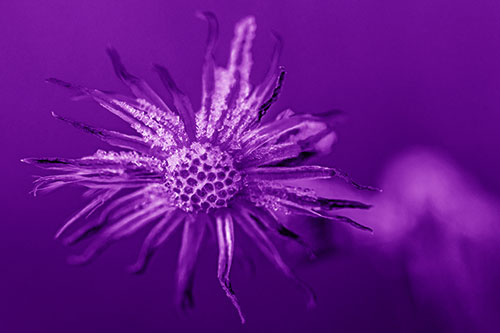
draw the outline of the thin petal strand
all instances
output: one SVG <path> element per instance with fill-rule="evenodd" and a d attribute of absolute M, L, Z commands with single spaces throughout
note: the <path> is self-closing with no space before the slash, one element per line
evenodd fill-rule
<path fill-rule="evenodd" d="M 158 65 L 154 65 L 154 69 L 158 74 L 167 91 L 171 97 L 174 105 L 177 112 L 180 116 L 184 124 L 184 127 L 189 138 L 192 142 L 194 140 L 196 135 L 195 131 L 196 131 L 194 119 L 194 113 L 191 102 L 187 96 L 178 88 L 170 74 L 166 68 L 162 66 Z"/>
<path fill-rule="evenodd" d="M 206 226 L 206 221 L 202 218 L 198 218 L 196 221 L 193 216 L 188 216 L 184 223 L 184 227 L 182 235 L 182 241 L 178 259 L 178 266 L 176 275 L 177 279 L 176 297 L 176 301 L 181 310 L 185 310 L 194 306 L 192 291 L 193 287 L 194 273 L 196 260 Z"/>
<path fill-rule="evenodd" d="M 66 229 L 70 227 L 83 216 L 89 216 L 94 211 L 101 206 L 115 195 L 119 190 L 116 189 L 112 190 L 104 191 L 98 195 L 88 204 L 84 208 L 79 211 L 64 224 L 56 233 L 55 238 L 60 238 L 61 234 L 65 232 Z"/>
<path fill-rule="evenodd" d="M 98 90 L 78 86 L 50 77 L 47 81 L 72 90 L 79 94 L 79 97 L 89 97 L 95 101 L 100 105 L 126 122 L 135 130 L 152 146 L 156 146 L 166 151 L 179 144 L 181 144 L 185 136 L 185 132 L 183 127 L 179 121 L 178 116 L 160 113 L 158 109 L 144 99 L 136 100 L 127 97 Z"/>
<path fill-rule="evenodd" d="M 315 166 L 300 166 L 296 167 L 272 167 L 252 168 L 246 170 L 248 180 L 286 180 L 293 179 L 291 180 L 302 179 L 328 179 L 333 177 L 337 174 L 336 169 L 327 167 Z"/>
<path fill-rule="evenodd" d="M 218 37 L 218 22 L 214 14 L 210 12 L 198 12 L 198 17 L 208 22 L 208 32 L 206 49 L 205 54 L 205 58 L 202 71 L 202 87 L 201 106 L 200 110 L 196 115 L 197 138 L 201 138 L 205 136 L 210 116 L 211 106 L 213 93 L 215 86 L 214 78 L 215 72 L 214 50 Z"/>
<path fill-rule="evenodd" d="M 163 215 L 171 209 L 170 207 L 166 206 L 161 202 L 151 204 L 147 207 L 130 214 L 109 226 L 100 233 L 97 237 L 86 249 L 81 255 L 73 256 L 69 258 L 70 263 L 75 264 L 81 264 L 86 263 L 94 257 L 113 242 L 118 240 L 135 232 L 139 229 Z"/>
<path fill-rule="evenodd" d="M 316 258 L 313 249 L 296 233 L 291 230 L 283 224 L 268 210 L 262 207 L 252 206 L 246 203 L 240 203 L 248 212 L 254 220 L 257 225 L 262 229 L 266 231 L 270 231 L 280 236 L 297 243 L 306 250 L 308 254 L 311 259 Z"/>
<path fill-rule="evenodd" d="M 238 223 L 247 235 L 251 237 L 262 252 L 282 273 L 293 281 L 302 289 L 303 289 L 307 296 L 307 303 L 308 307 L 314 307 L 316 303 L 316 298 L 312 289 L 300 280 L 284 262 L 275 246 L 261 229 L 257 225 L 249 212 L 244 210 L 232 213 L 239 218 L 237 218 Z"/>
<path fill-rule="evenodd" d="M 216 224 L 217 236 L 219 247 L 218 272 L 217 274 L 219 282 L 226 294 L 238 312 L 242 323 L 246 323 L 234 292 L 231 286 L 230 278 L 229 277 L 233 258 L 234 248 L 234 234 L 232 217 L 228 214 L 223 214 L 225 215 L 216 217 Z"/>
<path fill-rule="evenodd" d="M 76 121 L 60 116 L 54 113 L 51 114 L 57 119 L 65 122 L 70 124 L 76 128 L 82 130 L 87 133 L 91 134 L 98 137 L 98 138 L 107 143 L 114 146 L 131 150 L 147 154 L 151 154 L 152 150 L 149 144 L 148 144 L 140 137 L 125 134 L 118 132 L 95 127 Z M 160 150 L 153 153 L 157 153 L 162 154 Z"/>
<path fill-rule="evenodd" d="M 121 197 L 113 201 L 103 209 L 97 218 L 85 224 L 73 232 L 65 236 L 61 234 L 63 244 L 68 245 L 72 245 L 83 240 L 99 231 L 101 228 L 115 220 L 119 219 L 128 214 L 133 212 L 139 204 L 143 204 L 148 193 L 152 191 L 152 187 L 146 187 Z"/>
<path fill-rule="evenodd" d="M 147 84 L 144 80 L 137 77 L 128 72 L 123 64 L 119 55 L 117 51 L 112 47 L 108 45 L 107 53 L 111 60 L 114 70 L 116 74 L 130 89 L 135 96 L 149 101 L 156 106 L 165 110 L 170 110 L 167 106 L 154 90 Z"/>
<path fill-rule="evenodd" d="M 146 237 L 139 254 L 137 261 L 129 267 L 129 270 L 134 273 L 143 273 L 149 261 L 156 249 L 164 243 L 181 223 L 185 218 L 185 214 L 178 210 L 173 210 L 164 217 L 154 226 Z"/>

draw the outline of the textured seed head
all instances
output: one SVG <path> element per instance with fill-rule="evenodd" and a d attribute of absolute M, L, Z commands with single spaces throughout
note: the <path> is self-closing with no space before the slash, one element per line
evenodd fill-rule
<path fill-rule="evenodd" d="M 187 212 L 207 212 L 212 209 L 226 207 L 228 203 L 239 190 L 241 182 L 241 174 L 234 168 L 231 156 L 215 146 L 194 143 L 188 148 L 183 148 L 176 152 L 167 159 L 168 166 L 165 175 L 165 186 L 169 187 L 173 194 L 177 206 Z"/>

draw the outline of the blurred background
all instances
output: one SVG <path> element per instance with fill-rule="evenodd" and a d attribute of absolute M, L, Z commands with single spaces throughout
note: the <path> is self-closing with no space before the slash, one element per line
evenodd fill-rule
<path fill-rule="evenodd" d="M 0 1 L 0 72 L 2 168 L 0 242 L 0 332 L 254 332 L 498 332 L 500 304 L 499 269 L 500 164 L 498 124 L 500 120 L 500 2 L 492 0 L 356 1 L 38 1 Z M 209 241 L 204 244 L 198 267 L 195 287 L 196 309 L 185 318 L 177 314 L 173 305 L 174 270 L 180 238 L 176 237 L 159 251 L 146 274 L 138 277 L 125 273 L 125 267 L 134 261 L 144 233 L 118 243 L 88 267 L 68 266 L 65 257 L 82 249 L 66 249 L 52 237 L 64 220 L 83 205 L 79 189 L 68 188 L 35 198 L 30 193 L 33 176 L 43 172 L 18 161 L 27 156 L 79 157 L 108 146 L 52 118 L 50 111 L 95 125 L 128 132 L 127 126 L 91 102 L 72 103 L 67 92 L 44 82 L 48 76 L 103 90 L 126 91 L 113 72 L 104 50 L 109 43 L 118 49 L 131 72 L 146 79 L 161 93 L 160 83 L 151 70 L 152 62 L 167 66 L 179 85 L 199 107 L 201 69 L 207 25 L 194 16 L 199 9 L 215 12 L 220 22 L 220 38 L 216 55 L 219 65 L 226 62 L 234 24 L 245 15 L 255 15 L 258 24 L 252 80 L 262 79 L 273 47 L 272 31 L 285 40 L 281 62 L 288 74 L 282 94 L 273 112 L 289 107 L 298 112 L 319 112 L 339 108 L 345 114 L 337 126 L 339 139 L 331 156 L 318 162 L 348 171 L 357 181 L 384 189 L 380 194 L 357 192 L 338 182 L 315 184 L 323 195 L 363 200 L 375 206 L 370 211 L 346 213 L 376 231 L 371 234 L 321 221 L 295 221 L 322 255 L 310 262 L 296 248 L 282 247 L 300 277 L 315 289 L 319 297 L 317 309 L 307 310 L 301 293 L 255 251 L 256 273 L 249 272 L 236 262 L 232 275 L 233 285 L 249 322 L 243 327 L 216 280 L 216 249 Z M 314 222 L 315 229 L 302 226 Z"/>

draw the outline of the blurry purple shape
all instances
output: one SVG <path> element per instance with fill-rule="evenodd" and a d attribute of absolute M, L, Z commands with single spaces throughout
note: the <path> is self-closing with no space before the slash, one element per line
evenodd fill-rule
<path fill-rule="evenodd" d="M 355 235 L 357 247 L 364 241 L 372 251 L 379 251 L 401 264 L 407 273 L 409 293 L 413 299 L 415 315 L 418 323 L 425 323 L 431 314 L 441 320 L 445 328 L 454 332 L 496 332 L 500 326 L 498 311 L 500 307 L 499 293 L 500 269 L 498 265 L 500 258 L 500 199 L 489 194 L 453 161 L 440 152 L 424 148 L 416 148 L 394 158 L 385 171 L 380 183 L 384 193 L 368 198 L 359 193 L 347 191 L 344 195 L 360 200 L 369 200 L 375 207 L 364 219 L 374 230 L 373 236 L 368 239 Z"/>
<path fill-rule="evenodd" d="M 385 214 L 389 216 L 399 215 L 398 219 L 404 217 L 400 223 L 393 219 L 377 226 L 378 233 L 386 239 L 397 239 L 404 237 L 413 232 L 423 223 L 422 218 L 431 217 L 446 234 L 456 239 L 460 237 L 488 242 L 496 240 L 499 230 L 498 218 L 500 211 L 496 204 L 496 199 L 485 192 L 472 178 L 459 168 L 457 164 L 441 153 L 426 149 L 420 148 L 408 152 L 394 159 L 386 170 L 382 182 L 385 194 L 380 197 L 380 205 L 386 206 Z M 383 207 L 378 207 L 377 211 L 384 211 Z"/>

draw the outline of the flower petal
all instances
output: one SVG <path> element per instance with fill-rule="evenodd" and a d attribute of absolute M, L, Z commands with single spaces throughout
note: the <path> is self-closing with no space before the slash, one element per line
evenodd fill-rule
<path fill-rule="evenodd" d="M 283 70 L 282 69 L 278 77 L 276 85 L 271 95 L 268 100 L 263 103 L 258 109 L 258 117 L 257 121 L 260 121 L 264 115 L 265 115 L 272 104 L 276 102 L 282 87 L 285 75 L 285 71 Z"/>
<path fill-rule="evenodd" d="M 245 172 L 248 180 L 286 180 L 293 179 L 291 180 L 304 179 L 328 179 L 333 177 L 337 174 L 336 169 L 327 167 L 317 166 L 298 166 L 296 167 L 263 167 L 246 169 Z"/>
<path fill-rule="evenodd" d="M 311 259 L 315 258 L 314 252 L 310 246 L 297 234 L 284 225 L 268 210 L 262 207 L 259 207 L 243 202 L 238 203 L 247 209 L 249 213 L 256 223 L 262 230 L 266 231 L 270 231 L 278 235 L 287 239 L 295 242 L 301 246 L 306 250 L 308 254 Z"/>
<path fill-rule="evenodd" d="M 252 181 L 265 181 L 286 180 L 309 179 L 329 179 L 335 177 L 340 178 L 356 188 L 361 190 L 380 191 L 380 189 L 373 187 L 360 184 L 354 181 L 345 173 L 335 168 L 319 166 L 314 166 L 278 167 L 266 167 L 250 168 L 245 170 L 247 180 Z"/>
<path fill-rule="evenodd" d="M 123 64 L 119 55 L 117 51 L 112 47 L 108 45 L 107 53 L 110 58 L 115 72 L 118 77 L 129 87 L 132 92 L 137 98 L 141 98 L 146 100 L 160 108 L 164 110 L 169 110 L 168 106 L 164 102 L 152 88 L 142 79 L 135 76 L 128 72 Z"/>
<path fill-rule="evenodd" d="M 72 120 L 66 118 L 52 113 L 55 118 L 61 120 L 70 124 L 76 128 L 84 131 L 88 133 L 96 136 L 103 141 L 111 145 L 118 147 L 132 150 L 146 154 L 152 155 L 153 153 L 163 155 L 163 152 L 157 149 L 154 149 L 140 137 L 125 134 L 118 132 L 95 127 L 79 122 Z"/>
<path fill-rule="evenodd" d="M 267 182 L 259 184 L 257 191 L 262 195 L 269 195 L 281 200 L 285 200 L 293 202 L 303 206 L 306 208 L 312 208 L 326 211 L 347 208 L 368 209 L 372 206 L 357 201 L 325 198 L 317 196 L 312 190 L 291 186 L 285 186 L 275 183 Z"/>
<path fill-rule="evenodd" d="M 203 218 L 199 218 L 196 220 L 193 216 L 188 215 L 184 225 L 182 237 L 182 241 L 178 259 L 178 266 L 176 276 L 177 277 L 176 282 L 176 301 L 181 310 L 185 310 L 194 306 L 192 291 L 194 279 L 194 273 L 196 260 L 204 233 L 207 221 Z"/>
<path fill-rule="evenodd" d="M 222 216 L 216 216 L 215 220 L 216 222 L 217 237 L 219 246 L 218 269 L 217 275 L 220 284 L 229 299 L 238 312 L 242 323 L 245 323 L 245 319 L 243 315 L 234 292 L 231 286 L 231 283 L 229 277 L 233 258 L 234 248 L 234 234 L 232 217 L 227 213 Z"/>
<path fill-rule="evenodd" d="M 34 164 L 40 167 L 52 169 L 58 169 L 69 173 L 63 174 L 44 176 L 35 180 L 34 194 L 36 195 L 37 191 L 50 191 L 55 189 L 64 185 L 73 184 L 95 189 L 115 189 L 139 187 L 163 182 L 163 178 L 160 166 L 162 162 L 154 158 L 140 155 L 135 152 L 110 152 L 98 151 L 95 155 L 77 159 L 39 158 L 28 158 L 23 160 L 24 162 Z"/>
<path fill-rule="evenodd" d="M 273 210 L 283 210 L 286 215 L 295 214 L 315 217 L 319 217 L 334 221 L 347 223 L 359 229 L 372 231 L 372 229 L 362 225 L 344 216 L 333 214 L 332 210 L 347 208 L 367 209 L 372 206 L 355 201 L 331 199 L 319 197 L 315 194 L 313 190 L 290 186 L 285 186 L 281 184 L 269 182 L 259 182 L 246 187 L 246 193 L 250 199 L 257 206 L 263 206 Z"/>
<path fill-rule="evenodd" d="M 304 115 L 294 115 L 279 119 L 250 131 L 246 132 L 241 139 L 241 150 L 239 159 L 243 159 L 254 154 L 263 154 L 258 150 L 264 150 L 273 145 L 288 143 L 294 143 L 300 147 L 301 152 L 310 152 L 316 154 L 326 154 L 330 152 L 331 147 L 335 140 L 335 134 L 325 121 L 315 116 L 303 114 Z"/>
<path fill-rule="evenodd" d="M 371 228 L 363 225 L 347 217 L 340 215 L 333 214 L 331 211 L 327 211 L 303 206 L 294 202 L 285 200 L 281 200 L 278 204 L 282 206 L 286 209 L 288 214 L 293 214 L 304 215 L 314 217 L 320 217 L 331 221 L 338 222 L 347 223 L 356 228 L 361 230 L 373 232 Z"/>
<path fill-rule="evenodd" d="M 184 127 L 178 116 L 170 112 L 164 112 L 146 100 L 142 99 L 135 99 L 117 94 L 113 94 L 108 92 L 78 86 L 50 77 L 47 81 L 72 90 L 78 93 L 82 97 L 89 97 L 106 109 L 131 125 L 132 128 L 142 135 L 146 142 L 159 147 L 166 151 L 186 140 Z"/>
<path fill-rule="evenodd" d="M 241 156 L 239 160 L 236 161 L 237 165 L 241 167 L 247 167 L 269 166 L 278 164 L 290 160 L 298 158 L 303 152 L 302 148 L 297 144 L 292 142 L 290 143 L 286 143 L 271 145 L 266 146 L 256 150 L 252 153 L 244 156 Z"/>
<path fill-rule="evenodd" d="M 236 221 L 237 221 L 239 225 L 245 232 L 249 236 L 250 236 L 255 243 L 266 257 L 284 274 L 298 285 L 306 294 L 308 301 L 307 303 L 308 307 L 313 307 L 316 303 L 316 298 L 312 289 L 302 282 L 284 262 L 275 246 L 258 226 L 248 211 L 243 209 L 244 210 L 233 211 L 233 215 L 237 217 Z"/>
<path fill-rule="evenodd" d="M 105 248 L 113 242 L 132 234 L 140 228 L 160 217 L 173 208 L 165 206 L 163 202 L 155 202 L 126 216 L 114 223 L 110 225 L 99 234 L 98 234 L 96 239 L 91 243 L 81 255 L 73 256 L 69 258 L 70 263 L 75 264 L 82 264 L 86 263 L 93 258 Z"/>
<path fill-rule="evenodd" d="M 56 233 L 55 238 L 58 238 L 65 230 L 71 226 L 78 220 L 85 215 L 88 216 L 99 207 L 101 206 L 116 194 L 120 190 L 115 189 L 111 190 L 103 190 L 100 194 L 96 195 L 94 199 L 82 209 L 79 211 L 64 224 Z"/>
<path fill-rule="evenodd" d="M 179 210 L 173 210 L 164 217 L 153 227 L 147 236 L 141 248 L 137 261 L 129 267 L 129 270 L 134 273 L 140 273 L 144 271 L 151 257 L 158 247 L 163 244 L 186 217 L 184 213 Z"/>
<path fill-rule="evenodd" d="M 146 187 L 135 191 L 127 195 L 121 197 L 113 201 L 103 209 L 98 218 L 85 224 L 72 233 L 61 239 L 64 245 L 72 245 L 94 234 L 102 228 L 105 224 L 121 218 L 132 212 L 145 202 L 147 196 L 153 189 L 150 187 Z M 59 236 L 63 235 L 59 232 Z"/>
<path fill-rule="evenodd" d="M 117 171 L 134 173 L 138 176 L 142 175 L 148 177 L 158 178 L 160 175 L 154 175 L 154 172 L 161 173 L 162 170 L 159 166 L 161 162 L 153 158 L 139 155 L 134 152 L 123 152 L 118 155 L 112 151 L 107 159 L 102 156 L 107 153 L 103 151 L 99 151 L 96 155 L 84 157 L 79 159 L 57 158 L 23 158 L 22 162 L 35 165 L 41 168 L 48 169 L 53 169 L 65 171 L 74 171 L 87 172 L 112 169 Z M 126 157 L 126 161 L 122 160 Z"/>
<path fill-rule="evenodd" d="M 215 86 L 214 76 L 215 74 L 215 67 L 214 54 L 213 54 L 218 37 L 218 23 L 214 14 L 210 12 L 198 12 L 198 17 L 207 21 L 208 25 L 208 30 L 207 43 L 202 73 L 202 87 L 201 106 L 200 110 L 196 115 L 197 137 L 200 138 L 205 136 L 209 120 L 213 93 Z"/>
<path fill-rule="evenodd" d="M 162 66 L 158 65 L 154 65 L 154 68 L 158 74 L 167 91 L 173 100 L 173 103 L 175 107 L 175 111 L 179 114 L 184 124 L 184 127 L 189 138 L 192 142 L 194 140 L 196 135 L 195 131 L 196 131 L 194 119 L 194 113 L 191 102 L 187 96 L 178 88 L 170 74 L 166 68 Z"/>

